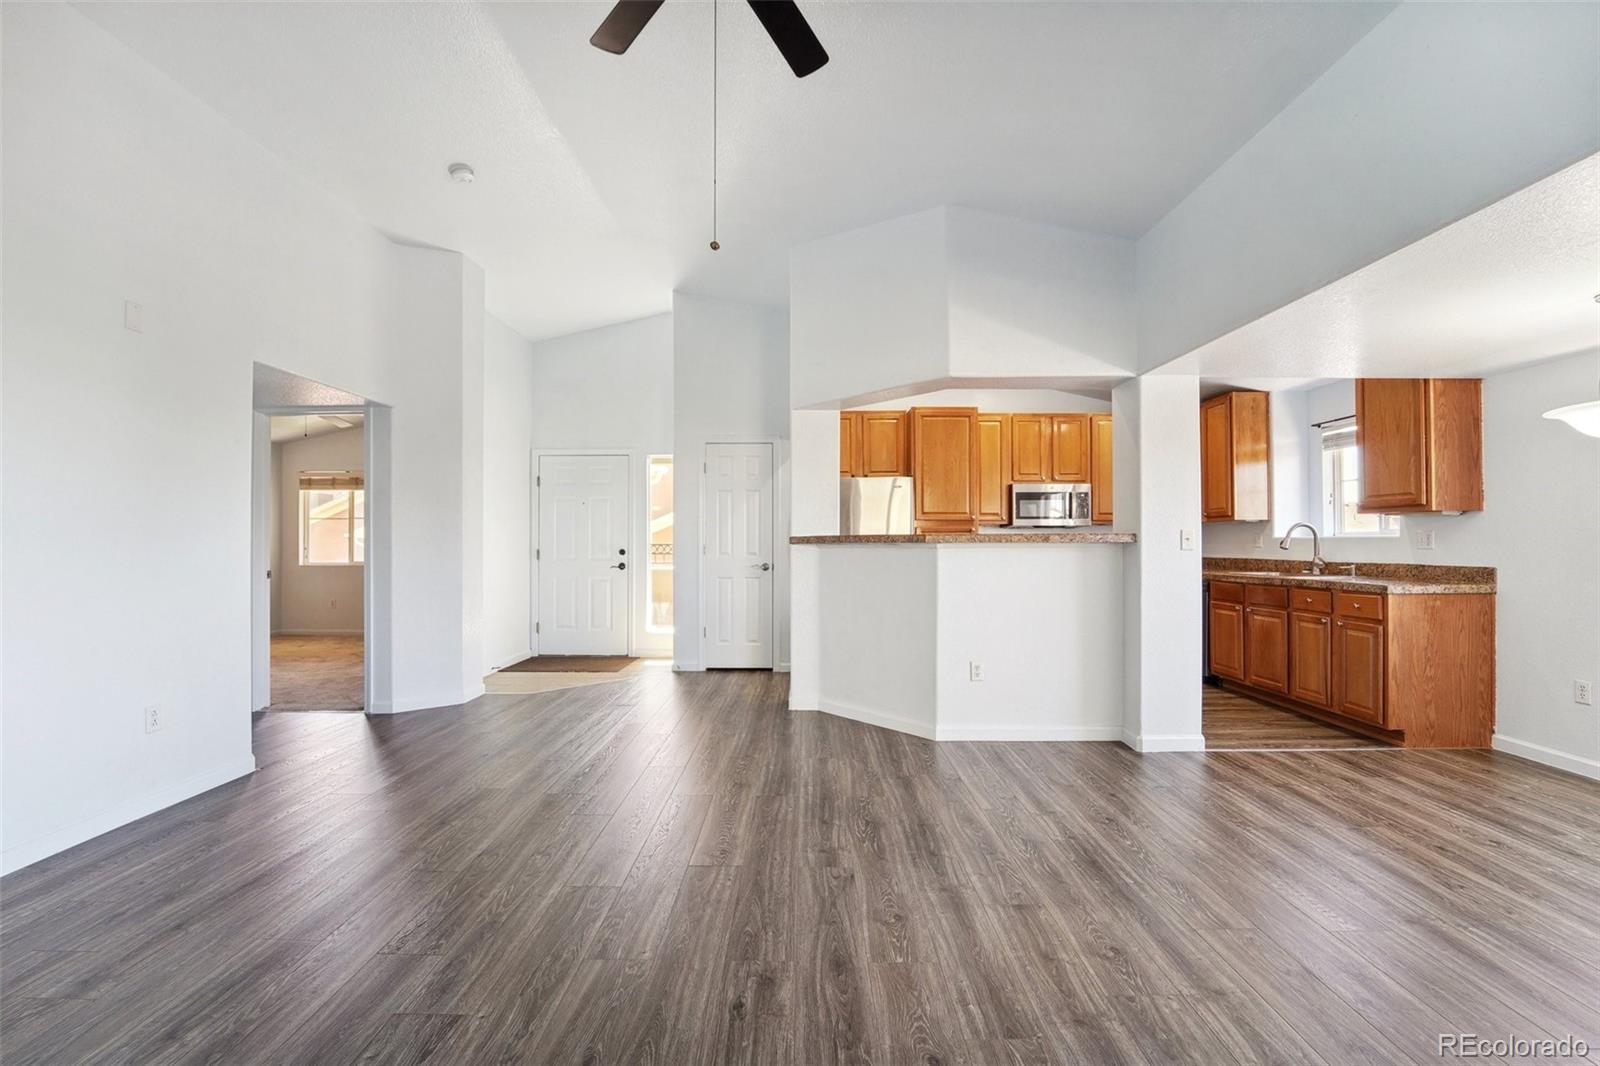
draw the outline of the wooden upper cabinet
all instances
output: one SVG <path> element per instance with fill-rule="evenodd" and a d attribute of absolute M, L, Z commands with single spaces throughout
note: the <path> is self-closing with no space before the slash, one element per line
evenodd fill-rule
<path fill-rule="evenodd" d="M 1011 466 L 1012 462 L 1012 437 L 1011 414 L 979 413 L 978 418 L 979 450 L 979 520 L 981 524 L 1002 525 L 1009 522 Z"/>
<path fill-rule="evenodd" d="M 1045 414 L 1012 414 L 1011 419 L 1012 444 L 1011 449 L 1011 480 L 1015 482 L 1046 482 L 1051 480 L 1052 454 L 1052 416 Z"/>
<path fill-rule="evenodd" d="M 1091 518 L 1094 523 L 1109 523 L 1113 521 L 1112 447 L 1113 437 L 1112 417 L 1108 414 L 1091 414 L 1089 418 L 1089 438 L 1091 501 Z"/>
<path fill-rule="evenodd" d="M 888 476 L 908 476 L 911 471 L 907 427 L 908 415 L 902 411 L 858 411 L 860 419 L 860 462 L 857 476 L 869 477 Z"/>
<path fill-rule="evenodd" d="M 1089 415 L 1080 413 L 1070 414 L 1057 414 L 1052 416 L 1052 460 L 1051 481 L 1061 483 L 1087 483 L 1090 479 L 1090 464 Z"/>
<path fill-rule="evenodd" d="M 975 532 L 978 525 L 980 474 L 979 416 L 976 408 L 924 407 L 909 411 L 915 524 L 918 532 Z"/>
<path fill-rule="evenodd" d="M 854 476 L 860 462 L 859 458 L 860 452 L 859 444 L 861 429 L 859 412 L 841 412 L 840 420 L 839 470 L 841 478 Z"/>
<path fill-rule="evenodd" d="M 1268 393 L 1243 390 L 1225 393 L 1201 403 L 1201 435 L 1202 515 L 1205 521 L 1265 521 L 1271 518 L 1270 434 Z"/>
<path fill-rule="evenodd" d="M 1482 510 L 1483 504 L 1481 379 L 1357 379 L 1356 384 L 1356 431 L 1361 470 L 1360 512 L 1410 512 Z"/>

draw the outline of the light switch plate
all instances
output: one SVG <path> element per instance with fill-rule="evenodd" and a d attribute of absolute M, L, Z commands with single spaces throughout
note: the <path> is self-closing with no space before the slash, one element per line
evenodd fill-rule
<path fill-rule="evenodd" d="M 142 332 L 142 304 L 131 300 L 125 300 L 124 309 L 124 323 L 125 329 L 136 332 Z"/>
<path fill-rule="evenodd" d="M 1187 551 L 1191 551 L 1195 550 L 1195 534 L 1193 529 L 1180 529 L 1180 550 Z"/>

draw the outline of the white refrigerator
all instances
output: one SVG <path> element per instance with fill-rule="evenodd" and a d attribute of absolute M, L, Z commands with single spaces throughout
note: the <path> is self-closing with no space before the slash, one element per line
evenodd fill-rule
<path fill-rule="evenodd" d="M 841 535 L 912 534 L 913 501 L 912 497 L 913 479 L 908 477 L 841 478 Z"/>

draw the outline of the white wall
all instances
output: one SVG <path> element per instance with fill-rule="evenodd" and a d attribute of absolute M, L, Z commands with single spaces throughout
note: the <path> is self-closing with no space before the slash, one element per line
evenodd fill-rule
<path fill-rule="evenodd" d="M 3 6 L 4 349 L 4 642 L 10 664 L 1 698 L 4 869 L 13 869 L 250 770 L 252 367 L 258 361 L 392 405 L 394 707 L 454 704 L 472 695 L 463 581 L 481 570 L 481 547 L 464 544 L 461 487 L 482 456 L 463 448 L 463 396 L 472 339 L 467 317 L 481 319 L 481 273 L 455 253 L 394 246 L 67 5 Z M 123 300 L 143 302 L 143 332 L 123 329 Z M 145 704 L 162 705 L 164 728 L 148 735 L 141 725 Z M 109 634 L 86 671 L 82 632 Z M 192 507 L 194 484 L 208 486 L 208 507 Z M 63 525 L 54 515 L 95 515 L 93 522 Z M 186 536 L 171 535 L 179 513 Z"/>
<path fill-rule="evenodd" d="M 913 406 L 962 406 L 977 407 L 983 411 L 1014 412 L 1105 412 L 1112 408 L 1109 400 L 1081 394 L 1052 389 L 1014 389 L 998 388 L 980 389 L 953 388 L 935 390 L 898 399 L 865 404 L 856 409 L 903 410 Z"/>
<path fill-rule="evenodd" d="M 1600 150 L 1600 23 L 1591 4 L 1402 3 L 1138 241 L 1141 367 L 1158 366 Z"/>
<path fill-rule="evenodd" d="M 360 427 L 274 444 L 272 463 L 277 472 L 273 499 L 279 554 L 273 569 L 273 598 L 277 602 L 272 617 L 272 633 L 317 634 L 359 634 L 363 630 L 362 566 L 303 566 L 299 550 L 299 478 L 302 472 L 346 470 L 359 474 L 364 470 L 363 433 Z"/>
<path fill-rule="evenodd" d="M 792 248 L 790 258 L 791 369 L 789 387 L 794 408 L 809 406 L 948 375 L 949 331 L 945 209 L 938 208 L 853 230 Z"/>
<path fill-rule="evenodd" d="M 817 598 L 829 611 L 819 629 L 816 666 L 818 700 L 803 709 L 815 709 L 932 739 L 937 727 L 935 683 L 939 613 L 936 571 L 936 547 L 915 545 L 882 546 L 832 545 L 806 548 L 816 560 Z"/>
<path fill-rule="evenodd" d="M 967 208 L 946 208 L 949 374 L 956 376 L 1124 376 L 1137 368 L 1137 309 L 1135 301 L 1135 245 L 1127 239 L 1078 231 Z"/>
<path fill-rule="evenodd" d="M 1114 529 L 1138 534 L 1138 542 L 1126 547 L 1123 593 L 1124 661 L 1124 742 L 1139 751 L 1198 750 L 1202 748 L 1200 704 L 1202 593 L 1200 558 L 1199 388 L 1197 378 L 1178 375 L 1146 375 L 1118 386 L 1113 392 L 1114 474 Z M 1194 534 L 1194 549 L 1183 549 L 1180 538 L 1185 529 Z"/>
<path fill-rule="evenodd" d="M 630 539 L 629 553 L 636 559 L 647 558 L 646 526 L 648 511 L 646 462 L 651 454 L 671 454 L 674 450 L 673 316 L 664 314 L 538 342 L 532 345 L 532 441 L 535 452 L 589 450 L 628 454 L 630 465 L 630 510 L 637 520 Z M 638 654 L 666 654 L 672 651 L 672 636 L 647 631 L 648 567 L 630 567 L 631 648 Z M 535 593 L 531 609 L 536 618 L 539 604 Z M 532 535 L 537 539 L 537 514 Z"/>
<path fill-rule="evenodd" d="M 1324 541 L 1324 556 L 1332 560 L 1492 566 L 1498 570 L 1496 653 L 1497 707 L 1496 747 L 1593 776 L 1600 776 L 1600 714 L 1573 702 L 1573 680 L 1600 680 L 1600 442 L 1540 416 L 1547 409 L 1595 397 L 1600 373 L 1600 352 L 1588 352 L 1485 378 L 1484 385 L 1484 511 L 1455 516 L 1402 516 L 1400 537 L 1343 537 Z M 1203 551 L 1211 556 L 1284 557 L 1270 538 L 1259 550 L 1253 544 L 1264 523 L 1206 525 Z M 1308 422 L 1353 412 L 1353 384 L 1344 382 L 1314 390 L 1308 398 Z M 1416 549 L 1412 535 L 1420 528 L 1434 531 L 1435 550 Z M 1295 558 L 1305 557 L 1309 548 L 1297 540 Z M 1307 518 L 1320 526 L 1320 513 Z"/>
<path fill-rule="evenodd" d="M 534 364 L 532 345 L 496 318 L 484 316 L 483 465 L 484 504 L 483 673 L 508 665 L 532 655 L 531 553 L 532 537 L 531 515 L 532 497 L 531 451 L 533 444 Z"/>
<path fill-rule="evenodd" d="M 782 309 L 707 298 L 676 291 L 673 318 L 675 487 L 675 666 L 685 670 L 702 669 L 699 574 L 702 468 L 706 443 L 775 440 L 774 607 L 777 634 L 776 667 L 789 668 L 789 540 L 788 437 L 790 426 L 789 397 L 789 319 Z"/>

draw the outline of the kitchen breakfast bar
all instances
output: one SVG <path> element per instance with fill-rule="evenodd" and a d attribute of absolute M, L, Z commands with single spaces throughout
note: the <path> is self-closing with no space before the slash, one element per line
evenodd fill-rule
<path fill-rule="evenodd" d="M 818 710 L 936 740 L 1117 740 L 1123 734 L 1123 552 L 1136 536 L 1107 529 L 1084 528 L 1049 531 L 792 536 L 791 563 L 797 578 L 794 589 L 813 589 L 818 601 L 794 616 L 815 619 L 815 624 L 790 635 L 797 651 L 792 690 L 794 708 Z M 804 677 L 799 663 L 813 665 Z"/>

